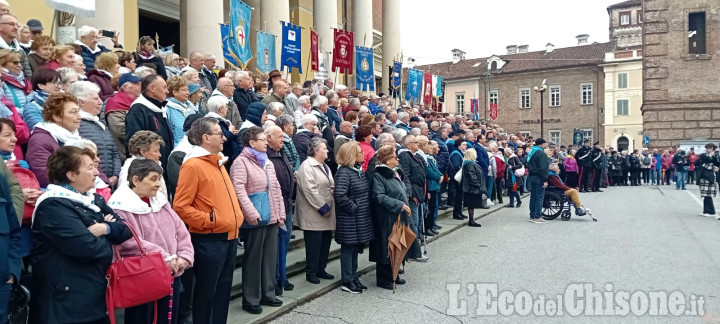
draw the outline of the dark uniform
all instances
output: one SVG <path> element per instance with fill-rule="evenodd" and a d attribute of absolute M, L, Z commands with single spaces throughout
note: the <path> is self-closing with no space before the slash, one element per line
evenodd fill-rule
<path fill-rule="evenodd" d="M 577 161 L 580 168 L 580 181 L 579 186 L 580 192 L 585 192 L 589 191 L 588 189 L 589 183 L 593 173 L 592 162 L 592 148 L 587 146 L 582 146 L 577 152 L 575 156 Z M 586 142 L 590 142 L 587 139 Z"/>

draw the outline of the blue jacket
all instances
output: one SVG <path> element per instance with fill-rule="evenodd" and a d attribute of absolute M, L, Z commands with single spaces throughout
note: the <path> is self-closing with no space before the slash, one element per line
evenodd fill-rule
<path fill-rule="evenodd" d="M 188 101 L 185 106 L 174 98 L 169 98 L 166 105 L 167 117 L 168 121 L 172 130 L 173 135 L 174 143 L 173 147 L 177 146 L 185 135 L 185 132 L 183 131 L 183 127 L 186 117 L 192 114 L 197 113 L 197 110 L 192 103 Z"/>
<path fill-rule="evenodd" d="M 337 112 L 337 108 L 333 106 L 330 106 L 325 114 L 331 127 L 335 127 L 337 132 L 340 132 L 340 124 L 342 120 L 338 114 Z"/>
<path fill-rule="evenodd" d="M 662 158 L 660 154 L 658 153 L 654 153 L 653 156 L 656 160 L 656 170 L 662 170 L 662 165 L 661 160 Z"/>
<path fill-rule="evenodd" d="M 10 85 L 4 82 L 2 86 L 2 90 L 6 98 L 14 104 L 18 112 L 18 113 L 22 115 L 24 107 L 26 106 L 29 100 L 29 95 L 26 95 L 23 90 Z M 30 82 L 30 80 L 26 78 L 25 82 Z"/>
<path fill-rule="evenodd" d="M 32 131 L 35 125 L 40 122 L 43 122 L 44 120 L 42 116 L 42 108 L 49 94 L 44 92 L 40 90 L 35 90 L 29 97 L 29 102 L 25 107 L 21 116 L 27 125 L 29 130 Z"/>
<path fill-rule="evenodd" d="M 86 67 L 85 71 L 88 72 L 96 67 L 94 67 L 95 61 L 100 54 L 104 52 L 110 52 L 110 49 L 107 48 L 99 43 L 97 45 L 97 51 L 93 51 L 88 47 L 76 40 L 76 44 L 80 45 L 81 49 L 81 56 Z"/>
<path fill-rule="evenodd" d="M 452 180 L 456 172 L 460 171 L 463 165 L 464 154 L 459 150 L 455 149 L 450 155 L 450 160 L 448 167 L 448 175 Z"/>
<path fill-rule="evenodd" d="M 448 172 L 450 153 L 449 148 L 445 141 L 441 138 L 439 134 L 435 133 L 432 138 L 439 146 L 439 150 L 436 159 L 437 167 L 441 174 L 444 174 Z"/>
<path fill-rule="evenodd" d="M 440 190 L 439 182 L 443 175 L 439 170 L 436 164 L 435 158 L 428 155 L 427 162 L 428 160 L 427 169 L 427 190 L 428 192 Z"/>
<path fill-rule="evenodd" d="M 477 153 L 477 158 L 476 162 L 477 162 L 483 172 L 483 174 L 487 176 L 488 168 L 490 166 L 490 162 L 489 157 L 487 152 L 483 146 L 476 142 L 473 145 L 473 147 Z"/>
<path fill-rule="evenodd" d="M 375 115 L 380 112 L 382 112 L 382 109 L 378 106 L 376 105 L 372 102 L 371 101 L 368 105 L 368 107 L 370 111 L 373 115 Z"/>
<path fill-rule="evenodd" d="M 20 226 L 13 204 L 9 186 L 4 175 L 0 174 L 0 200 L 4 203 L 0 205 L 0 278 L 2 278 L 4 284 L 11 273 L 18 280 L 20 279 L 22 266 L 22 251 L 23 249 L 21 241 Z M 1 302 L 7 303 L 7 299 Z"/>

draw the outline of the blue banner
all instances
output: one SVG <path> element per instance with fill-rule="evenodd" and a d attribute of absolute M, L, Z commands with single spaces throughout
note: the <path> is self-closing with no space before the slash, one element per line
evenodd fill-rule
<path fill-rule="evenodd" d="M 252 9 L 241 0 L 231 0 L 230 17 L 230 22 L 227 45 L 227 54 L 234 58 L 235 64 L 239 63 L 244 67 L 252 57 L 252 53 L 249 44 L 248 38 L 250 34 L 251 15 Z M 223 35 L 224 55 L 225 53 L 225 36 Z M 234 60 L 228 60 L 231 62 Z"/>
<path fill-rule="evenodd" d="M 406 100 L 414 101 L 414 99 L 419 98 L 421 90 L 422 85 L 423 73 L 421 70 L 409 69 L 407 87 L 406 96 Z"/>
<path fill-rule="evenodd" d="M 263 73 L 268 73 L 273 70 L 277 69 L 276 65 L 275 52 L 275 42 L 276 36 L 262 31 L 257 31 L 257 69 Z"/>
<path fill-rule="evenodd" d="M 355 56 L 356 70 L 356 89 L 363 91 L 375 91 L 375 80 L 373 63 L 374 59 L 373 53 L 373 49 L 364 47 L 356 46 Z"/>
<path fill-rule="evenodd" d="M 434 92 L 434 97 L 442 97 L 442 93 L 443 91 L 442 86 L 443 80 L 442 76 L 436 76 L 435 80 L 435 84 L 433 84 L 433 89 L 435 93 Z"/>
<path fill-rule="evenodd" d="M 283 32 L 282 44 L 281 61 L 280 66 L 283 70 L 287 65 L 288 69 L 288 72 L 292 72 L 292 68 L 294 67 L 298 68 L 300 74 L 302 73 L 301 56 L 301 36 L 302 34 L 301 27 L 296 25 L 284 22 L 282 22 L 282 34 Z"/>
<path fill-rule="evenodd" d="M 402 64 L 402 62 L 400 62 L 394 61 L 392 81 L 393 80 L 392 86 L 396 89 L 400 88 L 401 84 Z"/>
<path fill-rule="evenodd" d="M 574 129 L 573 136 L 573 145 L 578 147 L 583 145 L 584 138 L 583 135 L 583 131 L 580 129 Z"/>
<path fill-rule="evenodd" d="M 231 46 L 229 43 L 229 37 L 230 29 L 229 25 L 225 24 L 220 25 L 223 50 L 223 56 L 226 61 L 234 66 L 238 66 L 238 60 L 236 55 L 231 50 Z"/>

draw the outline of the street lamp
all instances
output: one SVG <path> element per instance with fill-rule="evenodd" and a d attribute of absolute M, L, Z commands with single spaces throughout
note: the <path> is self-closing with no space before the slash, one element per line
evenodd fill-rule
<path fill-rule="evenodd" d="M 540 94 L 540 126 L 540 137 L 544 139 L 544 108 L 543 95 L 546 90 L 547 90 L 546 79 L 544 79 L 541 86 L 540 87 L 536 86 L 534 87 L 534 91 Z"/>

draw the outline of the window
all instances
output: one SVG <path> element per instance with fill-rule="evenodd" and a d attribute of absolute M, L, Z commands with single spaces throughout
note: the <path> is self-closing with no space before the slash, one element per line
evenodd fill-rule
<path fill-rule="evenodd" d="M 689 38 L 689 54 L 706 54 L 706 17 L 705 12 L 697 12 L 695 13 L 690 13 L 689 16 L 688 36 Z"/>
<path fill-rule="evenodd" d="M 617 116 L 625 116 L 629 115 L 629 100 L 627 99 L 619 99 L 616 106 L 617 108 Z"/>
<path fill-rule="evenodd" d="M 620 25 L 623 26 L 630 25 L 631 23 L 631 12 L 627 11 L 628 12 L 620 12 Z"/>
<path fill-rule="evenodd" d="M 460 93 L 462 94 L 456 94 L 456 113 L 459 114 L 464 114 L 464 93 Z"/>
<path fill-rule="evenodd" d="M 561 105 L 561 88 L 558 84 L 558 86 L 550 86 L 550 107 L 557 107 Z"/>
<path fill-rule="evenodd" d="M 523 109 L 528 109 L 531 107 L 530 90 L 529 88 L 521 88 L 520 91 L 520 108 Z"/>
<path fill-rule="evenodd" d="M 581 104 L 584 105 L 589 105 L 593 104 L 593 84 L 591 83 L 585 83 L 581 84 Z"/>
<path fill-rule="evenodd" d="M 582 129 L 583 137 L 583 143 L 585 139 L 586 140 L 590 140 L 592 143 L 593 141 L 593 130 L 591 129 Z"/>
<path fill-rule="evenodd" d="M 638 24 L 642 24 L 643 20 L 643 14 L 642 10 L 638 10 L 637 13 L 637 22 Z"/>
<path fill-rule="evenodd" d="M 489 104 L 498 104 L 498 90 L 492 90 L 491 92 L 490 90 L 489 100 Z"/>
<path fill-rule="evenodd" d="M 617 87 L 619 89 L 624 89 L 628 88 L 628 73 L 620 73 L 618 74 Z"/>
<path fill-rule="evenodd" d="M 530 136 L 531 136 L 531 132 L 529 131 L 520 131 L 520 133 L 521 137 L 526 138 Z"/>
<path fill-rule="evenodd" d="M 550 141 L 554 143 L 559 146 L 560 144 L 561 146 L 561 131 L 559 130 L 551 130 L 549 133 Z"/>

